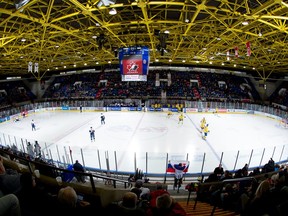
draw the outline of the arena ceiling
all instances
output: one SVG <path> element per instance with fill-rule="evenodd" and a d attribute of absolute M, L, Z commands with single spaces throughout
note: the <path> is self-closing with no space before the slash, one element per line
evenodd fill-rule
<path fill-rule="evenodd" d="M 139 45 L 149 46 L 151 65 L 179 65 L 213 67 L 220 67 L 239 71 L 244 70 L 254 72 L 256 76 L 265 80 L 273 75 L 283 76 L 288 74 L 288 1 L 274 0 L 171 0 L 164 1 L 144 0 L 16 0 L 0 0 L 0 75 L 9 76 L 13 75 L 24 76 L 28 74 L 28 62 L 39 63 L 38 71 L 29 74 L 40 80 L 43 76 L 53 72 L 66 70 L 73 71 L 79 68 L 86 68 L 109 65 L 118 64 L 117 48 Z M 250 43 L 251 56 L 247 55 L 247 47 Z M 113 15 L 108 12 L 115 9 L 117 13 Z M 234 55 L 237 49 L 238 55 Z"/>

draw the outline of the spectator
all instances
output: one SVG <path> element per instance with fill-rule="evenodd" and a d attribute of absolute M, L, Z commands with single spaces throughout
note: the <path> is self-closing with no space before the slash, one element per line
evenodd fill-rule
<path fill-rule="evenodd" d="M 141 190 L 140 197 L 141 199 L 148 200 L 150 199 L 150 189 L 146 187 L 143 187 L 143 181 L 139 179 L 135 182 L 135 188 L 141 189 L 139 190 Z M 133 190 L 134 188 L 130 189 Z"/>
<path fill-rule="evenodd" d="M 156 189 L 156 190 L 151 192 L 150 195 L 150 207 L 155 208 L 156 206 L 156 201 L 158 197 L 164 194 L 169 194 L 169 192 L 168 191 L 163 189 L 162 184 L 157 184 Z"/>
<path fill-rule="evenodd" d="M 21 189 L 20 180 L 20 174 L 13 170 L 6 170 L 3 163 L 3 159 L 0 155 L 0 189 L 3 193 L 4 195 L 7 194 L 11 194 L 11 193 L 15 194 L 19 193 L 20 189 Z"/>
<path fill-rule="evenodd" d="M 0 215 L 3 216 L 21 216 L 20 206 L 18 198 L 13 194 L 8 194 L 0 198 Z"/>
<path fill-rule="evenodd" d="M 86 202 L 84 197 L 82 196 L 77 195 L 76 191 L 71 187 L 70 186 L 66 186 L 66 187 L 60 189 L 58 193 L 57 198 L 56 205 L 58 210 L 56 214 L 57 215 L 61 216 L 66 215 L 70 216 L 73 215 L 78 215 L 76 216 L 83 215 L 92 215 L 96 213 L 94 212 L 101 211 L 101 209 L 91 204 L 91 203 L 87 201 Z M 53 212 L 51 213 L 55 215 Z"/>
<path fill-rule="evenodd" d="M 214 169 L 214 173 L 218 178 L 219 180 L 221 178 L 224 173 L 224 171 L 221 163 L 220 162 L 219 166 Z"/>
<path fill-rule="evenodd" d="M 80 173 L 84 173 L 85 171 L 83 167 L 79 162 L 77 159 L 73 165 L 73 170 L 77 172 L 80 172 L 76 174 L 75 172 L 75 176 L 78 182 L 86 183 L 85 182 L 85 176 Z"/>
<path fill-rule="evenodd" d="M 247 177 L 248 175 L 248 164 L 246 163 L 242 169 L 242 175 L 243 177 Z"/>
<path fill-rule="evenodd" d="M 184 209 L 168 194 L 164 194 L 156 198 L 156 208 L 154 208 L 152 207 L 147 210 L 146 215 L 149 216 L 186 216 L 186 213 Z"/>
<path fill-rule="evenodd" d="M 184 173 L 184 171 L 189 165 L 189 161 L 187 165 L 183 165 L 182 163 L 176 164 L 176 165 L 172 163 L 169 160 L 169 162 L 175 171 L 174 182 L 173 190 L 174 188 L 174 191 L 177 186 L 177 191 L 179 194 L 179 189 L 181 186 Z"/>
<path fill-rule="evenodd" d="M 35 177 L 30 173 L 23 173 L 20 178 L 21 185 L 21 189 L 18 196 L 21 208 L 21 215 L 24 216 L 30 216 L 39 215 L 40 211 L 42 216 L 43 215 L 47 212 L 47 206 L 51 206 L 49 205 L 52 204 L 52 196 L 47 193 L 36 184 Z"/>
<path fill-rule="evenodd" d="M 275 169 L 275 163 L 273 159 L 271 157 L 267 164 L 265 164 L 262 170 L 263 173 L 273 172 Z"/>
<path fill-rule="evenodd" d="M 137 196 L 135 193 L 131 192 L 128 192 L 124 194 L 122 201 L 118 202 L 119 203 L 109 205 L 107 211 L 108 215 L 127 216 L 145 216 L 145 211 L 137 206 L 138 201 Z"/>

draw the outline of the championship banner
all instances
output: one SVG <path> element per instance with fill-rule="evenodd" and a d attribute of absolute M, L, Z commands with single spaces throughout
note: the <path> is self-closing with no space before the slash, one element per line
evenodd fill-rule
<path fill-rule="evenodd" d="M 177 166 L 175 167 L 179 166 L 180 162 L 184 168 L 185 167 L 183 171 L 184 172 L 186 173 L 187 171 L 188 173 L 189 165 L 188 161 L 170 161 L 170 164 L 169 162 L 166 170 L 166 172 L 173 173 L 175 173 L 175 169 L 173 167 Z"/>
<path fill-rule="evenodd" d="M 238 58 L 239 54 L 238 53 L 238 49 L 237 45 L 234 49 L 235 53 L 235 57 Z"/>
<path fill-rule="evenodd" d="M 251 54 L 251 43 L 248 41 L 246 44 L 247 52 L 247 56 L 250 56 Z"/>
<path fill-rule="evenodd" d="M 34 66 L 34 73 L 38 73 L 39 71 L 39 67 L 38 63 L 35 63 Z"/>
<path fill-rule="evenodd" d="M 28 65 L 28 73 L 31 72 L 32 72 L 33 63 L 31 62 L 29 62 Z"/>

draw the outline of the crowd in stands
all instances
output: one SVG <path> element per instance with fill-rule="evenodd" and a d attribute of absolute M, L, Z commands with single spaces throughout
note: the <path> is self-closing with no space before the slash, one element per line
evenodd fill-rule
<path fill-rule="evenodd" d="M 0 108 L 3 107 L 9 107 L 16 103 L 18 103 L 28 101 L 32 101 L 37 98 L 36 97 L 26 85 L 25 85 L 23 81 L 19 80 L 20 81 L 14 81 L 0 82 Z"/>
<path fill-rule="evenodd" d="M 203 73 L 193 72 L 153 70 L 149 72 L 148 77 L 146 82 L 122 82 L 119 72 L 92 73 L 90 74 L 75 74 L 57 77 L 46 91 L 43 98 L 77 98 L 90 97 L 102 99 L 103 98 L 111 98 L 116 97 L 120 98 L 139 97 L 161 97 L 162 91 L 166 92 L 167 97 L 186 98 L 188 97 L 193 99 L 208 98 L 216 99 L 214 98 L 239 99 L 251 99 L 258 100 L 259 96 L 249 79 L 227 74 Z M 167 73 L 171 74 L 171 84 L 168 85 Z M 156 74 L 159 74 L 159 85 L 156 85 Z M 223 83 L 220 86 L 219 81 Z M 191 82 L 192 79 L 196 82 Z"/>
<path fill-rule="evenodd" d="M 0 156 L 0 215 L 11 215 L 34 216 L 39 215 L 39 211 L 43 216 L 50 215 L 89 215 L 97 212 L 97 215 L 140 215 L 153 216 L 164 215 L 168 216 L 179 215 L 186 215 L 185 210 L 171 196 L 169 192 L 161 183 L 156 183 L 156 190 L 152 190 L 147 187 L 150 183 L 148 179 L 141 170 L 137 169 L 134 175 L 130 175 L 129 186 L 121 201 L 111 202 L 108 206 L 103 207 L 97 198 L 78 193 L 76 190 L 69 186 L 59 185 L 59 187 L 52 186 L 50 187 L 43 183 L 38 181 L 37 175 L 27 172 L 19 173 L 12 169 L 6 169 L 4 165 L 2 156 Z M 201 200 L 225 209 L 229 209 L 237 212 L 244 216 L 262 216 L 265 214 L 275 216 L 287 215 L 288 210 L 287 206 L 288 198 L 288 178 L 287 167 L 275 164 L 274 160 L 271 158 L 262 168 L 256 167 L 253 171 L 249 170 L 248 164 L 246 164 L 240 169 L 232 173 L 228 170 L 225 170 L 220 163 L 202 184 L 202 188 L 208 183 L 207 189 L 197 189 L 197 197 Z M 8 152 L 17 154 L 17 156 L 23 156 L 38 163 L 34 166 L 43 175 L 55 178 L 61 174 L 55 173 L 47 172 L 49 163 L 41 161 L 41 157 L 33 158 L 26 154 L 21 155 L 12 149 L 7 148 Z M 85 172 L 83 167 L 77 160 L 71 169 L 80 172 Z M 20 159 L 10 154 L 10 159 L 20 161 Z M 75 176 L 79 184 L 83 184 L 82 178 L 77 179 L 76 172 Z M 53 208 L 50 206 L 57 206 L 57 211 Z"/>
<path fill-rule="evenodd" d="M 284 106 L 288 107 L 288 81 L 284 81 L 274 92 L 270 97 L 270 100 L 275 103 L 280 105 L 284 105 Z"/>
<path fill-rule="evenodd" d="M 177 71 L 165 70 L 150 70 L 146 82 L 125 82 L 121 81 L 121 76 L 119 71 L 115 71 L 96 73 L 81 73 L 55 76 L 53 82 L 49 85 L 41 99 L 49 100 L 86 99 L 109 99 L 145 98 L 161 98 L 162 94 L 166 94 L 167 99 L 179 99 L 215 101 L 215 100 L 222 101 L 260 101 L 260 97 L 255 87 L 249 78 L 228 74 Z M 0 82 L 0 107 L 10 106 L 16 103 L 27 101 L 34 101 L 36 97 L 22 80 L 15 81 Z M 288 104 L 288 82 L 284 81 L 271 96 L 269 99 L 272 102 L 287 106 Z M 118 102 L 105 105 L 119 106 Z M 127 105 L 132 106 L 132 104 Z"/>
<path fill-rule="evenodd" d="M 272 158 L 260 169 L 259 166 L 252 171 L 248 172 L 248 164 L 245 164 L 242 169 L 237 170 L 234 174 L 230 173 L 228 170 L 224 170 L 221 164 L 217 167 L 214 170 L 205 181 L 207 187 L 199 189 L 198 195 L 198 199 L 220 207 L 220 208 L 232 210 L 244 216 L 261 216 L 265 215 L 278 216 L 287 215 L 288 211 L 287 202 L 288 204 L 288 176 L 287 167 L 276 165 Z M 220 184 L 213 184 L 218 182 Z"/>

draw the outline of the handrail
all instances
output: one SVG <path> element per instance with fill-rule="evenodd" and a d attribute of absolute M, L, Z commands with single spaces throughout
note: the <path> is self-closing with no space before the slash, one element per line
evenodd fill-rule
<path fill-rule="evenodd" d="M 91 187 L 94 194 L 96 191 L 95 183 L 94 182 L 93 177 L 99 178 L 105 180 L 112 181 L 113 183 L 113 187 L 116 188 L 116 183 L 119 182 L 124 183 L 124 187 L 127 188 L 128 180 L 124 180 L 106 176 L 104 176 L 96 174 L 81 172 L 60 168 L 39 162 L 35 161 L 32 161 L 28 159 L 14 154 L 10 152 L 0 148 L 0 153 L 2 156 L 5 155 L 9 155 L 9 157 L 11 157 L 19 159 L 19 163 L 21 164 L 21 160 L 26 162 L 29 170 L 32 175 L 33 173 L 33 169 L 31 165 L 31 164 L 40 166 L 54 170 L 58 171 L 60 173 L 62 172 L 67 173 L 71 173 L 81 175 L 88 176 L 91 184 Z"/>

